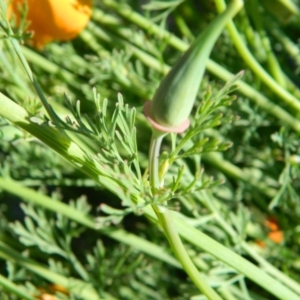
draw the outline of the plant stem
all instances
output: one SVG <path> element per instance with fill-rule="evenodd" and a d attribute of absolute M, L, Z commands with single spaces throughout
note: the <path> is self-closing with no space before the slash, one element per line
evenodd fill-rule
<path fill-rule="evenodd" d="M 232 294 L 228 289 L 225 288 L 227 287 L 222 287 L 221 289 L 220 287 L 220 292 L 224 298 L 226 300 L 237 300 L 237 298 L 233 295 Z"/>
<path fill-rule="evenodd" d="M 192 280 L 197 287 L 208 299 L 213 300 L 221 300 L 220 296 L 208 285 L 203 277 L 199 272 L 190 258 L 183 245 L 174 223 L 170 214 L 169 209 L 165 206 L 160 206 L 152 203 L 152 207 L 165 234 L 173 251 L 191 280 Z M 150 182 L 152 190 L 155 202 L 155 193 L 160 186 L 159 175 L 159 155 L 161 143 L 165 134 L 160 133 L 153 129 L 153 132 L 150 145 L 149 156 L 149 170 Z"/>
<path fill-rule="evenodd" d="M 163 138 L 166 135 L 160 134 L 157 135 L 154 133 L 151 138 L 149 150 L 149 168 L 150 184 L 152 188 L 152 192 L 154 196 L 155 195 L 155 191 L 160 187 L 159 176 L 158 177 L 159 169 L 159 154 L 160 148 Z"/>
<path fill-rule="evenodd" d="M 171 247 L 179 261 L 180 261 L 184 269 L 190 278 L 198 288 L 208 299 L 215 300 L 222 300 L 222 298 L 206 283 L 205 279 L 195 266 L 187 253 L 179 236 L 174 223 L 171 215 L 168 208 L 162 206 L 152 205 L 153 208 L 158 218 L 159 222 L 162 227 Z"/>

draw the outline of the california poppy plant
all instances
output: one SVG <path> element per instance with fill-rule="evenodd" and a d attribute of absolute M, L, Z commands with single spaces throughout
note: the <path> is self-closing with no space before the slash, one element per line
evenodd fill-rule
<path fill-rule="evenodd" d="M 33 32 L 33 36 L 32 41 L 35 46 L 41 48 L 46 44 L 54 40 L 66 41 L 76 37 L 86 26 L 90 18 L 91 14 L 92 0 L 12 0 L 10 8 L 17 20 L 17 22 L 20 15 L 21 10 L 27 2 L 28 10 L 27 19 L 29 23 L 28 30 Z"/>

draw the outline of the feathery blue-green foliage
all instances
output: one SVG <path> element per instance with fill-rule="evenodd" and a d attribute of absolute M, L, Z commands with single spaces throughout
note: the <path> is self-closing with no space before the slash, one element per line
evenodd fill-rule
<path fill-rule="evenodd" d="M 163 139 L 158 164 L 159 188 L 153 189 L 149 180 L 148 157 L 151 129 L 142 112 L 144 101 L 152 98 L 162 79 L 192 42 L 225 7 L 225 1 L 218 0 L 210 1 L 179 0 L 163 1 L 95 0 L 92 19 L 85 30 L 71 42 L 50 44 L 39 51 L 28 46 L 25 22 L 19 29 L 12 23 L 13 35 L 1 13 L 0 70 L 0 191 L 0 299 L 34 299 L 50 294 L 59 299 L 205 299 L 203 294 L 187 276 L 162 231 L 169 232 L 168 224 L 159 223 L 151 207 L 168 208 L 178 233 L 190 258 L 206 284 L 214 290 L 221 299 L 300 299 L 299 270 L 299 224 L 300 212 L 299 183 L 300 81 L 299 21 L 299 1 L 248 0 L 243 9 L 218 39 L 213 49 L 190 117 L 191 127 L 181 135 L 170 134 Z M 35 90 L 50 104 L 45 111 Z M 24 70 L 25 59 L 34 75 L 35 81 Z M 23 65 L 19 58 L 20 52 L 24 56 Z"/>

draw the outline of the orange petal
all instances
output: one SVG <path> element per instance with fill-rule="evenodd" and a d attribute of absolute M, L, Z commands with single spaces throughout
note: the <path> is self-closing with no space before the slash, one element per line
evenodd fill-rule
<path fill-rule="evenodd" d="M 279 244 L 280 243 L 284 240 L 284 235 L 283 231 L 279 231 L 279 230 L 277 231 L 273 231 L 268 234 L 269 239 L 270 239 L 274 242 Z"/>
<path fill-rule="evenodd" d="M 45 44 L 54 40 L 66 41 L 76 37 L 86 26 L 91 16 L 92 0 L 27 0 L 28 10 L 27 19 L 30 24 L 27 30 L 34 31 L 33 41 L 36 46 L 41 47 Z M 14 13 L 17 19 L 20 17 L 19 14 L 20 5 L 24 4 L 26 0 L 13 0 L 11 6 Z"/>
<path fill-rule="evenodd" d="M 276 218 L 272 216 L 269 216 L 264 222 L 264 223 L 268 229 L 272 231 L 276 231 L 280 229 L 279 228 L 278 222 Z"/>

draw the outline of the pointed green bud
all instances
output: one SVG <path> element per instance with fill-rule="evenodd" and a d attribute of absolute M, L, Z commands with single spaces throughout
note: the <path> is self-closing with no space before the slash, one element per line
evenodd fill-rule
<path fill-rule="evenodd" d="M 222 14 L 218 16 L 194 42 L 190 47 L 178 61 L 167 75 L 162 81 L 155 94 L 152 103 L 148 103 L 148 108 L 145 107 L 145 113 L 148 119 L 152 118 L 152 126 L 155 123 L 162 128 L 171 130 L 185 123 L 188 127 L 188 117 L 190 114 L 205 70 L 206 64 L 212 49 L 217 39 L 223 30 L 227 22 L 231 20 L 243 6 L 243 0 L 234 0 Z"/>

